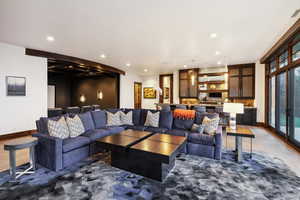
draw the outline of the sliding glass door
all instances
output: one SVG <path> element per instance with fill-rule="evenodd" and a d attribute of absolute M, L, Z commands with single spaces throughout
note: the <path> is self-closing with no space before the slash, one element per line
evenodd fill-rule
<path fill-rule="evenodd" d="M 291 110 L 290 119 L 291 123 L 290 124 L 290 134 L 289 138 L 293 141 L 299 145 L 300 145 L 300 65 L 299 67 L 292 69 L 290 73 L 290 88 L 291 92 L 290 93 L 290 103 L 291 107 L 290 112 Z"/>
<path fill-rule="evenodd" d="M 282 134 L 286 134 L 287 132 L 287 73 L 285 72 L 280 74 L 279 73 L 277 82 L 278 86 L 278 93 L 277 97 L 278 101 L 278 110 L 277 124 L 276 122 L 277 126 L 276 129 Z"/>
<path fill-rule="evenodd" d="M 275 82 L 276 77 L 274 76 L 270 79 L 269 84 L 270 85 L 269 92 L 269 98 L 270 96 L 269 101 L 269 125 L 273 127 L 274 129 L 275 127 L 275 103 L 276 97 L 275 99 L 276 92 L 275 94 L 276 84 L 275 86 L 276 80 Z"/>

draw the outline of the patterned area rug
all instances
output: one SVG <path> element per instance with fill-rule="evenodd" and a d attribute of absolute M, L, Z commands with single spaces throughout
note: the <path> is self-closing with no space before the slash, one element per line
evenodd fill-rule
<path fill-rule="evenodd" d="M 157 182 L 113 167 L 101 160 L 86 160 L 58 173 L 50 171 L 44 168 L 39 168 L 36 174 L 25 176 L 20 179 L 19 183 L 11 183 L 7 182 L 8 172 L 4 172 L 0 174 L 0 199 L 53 199 L 57 200 L 70 199 L 74 200 L 79 199 L 93 199 L 97 200 L 124 199 L 205 199 L 252 200 L 257 199 L 261 200 L 274 199 L 296 200 L 300 199 L 300 178 L 285 165 L 281 160 L 265 156 L 258 154 L 254 154 L 252 160 L 248 159 L 248 155 L 244 155 L 244 159 L 243 163 L 237 163 L 233 161 L 233 152 L 225 152 L 221 161 L 183 154 L 177 157 L 176 164 L 163 183 Z"/>

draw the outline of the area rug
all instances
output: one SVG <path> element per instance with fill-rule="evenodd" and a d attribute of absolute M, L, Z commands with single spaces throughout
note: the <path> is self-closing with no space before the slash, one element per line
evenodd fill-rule
<path fill-rule="evenodd" d="M 177 157 L 175 166 L 164 181 L 162 183 L 145 178 L 113 167 L 101 160 L 86 160 L 58 173 L 50 171 L 44 168 L 39 168 L 36 174 L 26 176 L 20 179 L 19 183 L 10 183 L 6 181 L 8 172 L 4 172 L 0 174 L 0 199 L 53 199 L 57 200 L 72 199 L 72 200 L 83 199 L 107 200 L 114 199 L 123 200 L 127 199 L 131 200 L 136 199 L 172 199 L 176 200 L 183 199 L 207 199 L 216 200 L 220 199 L 237 200 L 265 200 L 274 199 L 296 200 L 300 199 L 300 178 L 293 172 L 279 159 L 260 154 L 254 154 L 252 160 L 245 154 L 243 163 L 236 163 L 233 158 L 234 156 L 232 152 L 224 152 L 222 161 L 195 156 L 183 154 Z"/>

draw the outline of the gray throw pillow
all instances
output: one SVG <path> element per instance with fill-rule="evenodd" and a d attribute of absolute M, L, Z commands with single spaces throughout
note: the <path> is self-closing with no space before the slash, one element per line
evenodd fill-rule
<path fill-rule="evenodd" d="M 204 131 L 204 127 L 202 125 L 194 124 L 193 125 L 191 129 L 191 132 L 197 133 L 201 133 L 201 135 Z"/>
<path fill-rule="evenodd" d="M 120 113 L 119 111 L 115 113 L 107 112 L 106 111 L 107 115 L 107 126 L 118 126 L 122 125 L 121 122 L 120 117 Z"/>
<path fill-rule="evenodd" d="M 147 114 L 146 120 L 144 125 L 147 126 L 155 127 L 159 127 L 159 124 L 160 112 L 157 112 L 153 113 L 150 111 L 148 111 Z"/>
<path fill-rule="evenodd" d="M 50 120 L 48 120 L 48 127 L 49 135 L 55 137 L 62 139 L 69 138 L 69 134 L 70 135 L 68 127 L 66 121 L 64 117 L 61 117 L 58 121 Z"/>
<path fill-rule="evenodd" d="M 134 112 L 130 111 L 126 114 L 125 113 L 121 111 L 120 114 L 120 118 L 122 126 L 123 125 L 133 125 L 133 123 L 132 120 L 133 122 L 132 113 Z"/>
<path fill-rule="evenodd" d="M 203 120 L 202 125 L 204 128 L 204 133 L 206 133 L 210 135 L 214 135 L 216 132 L 218 128 L 220 118 L 219 117 L 210 119 L 209 118 L 205 116 Z"/>
<path fill-rule="evenodd" d="M 73 138 L 71 137 L 76 137 L 84 133 L 85 131 L 85 129 L 81 120 L 78 115 L 74 115 L 76 116 L 74 118 L 68 117 L 67 116 L 66 120 L 70 133 L 70 137 Z"/>

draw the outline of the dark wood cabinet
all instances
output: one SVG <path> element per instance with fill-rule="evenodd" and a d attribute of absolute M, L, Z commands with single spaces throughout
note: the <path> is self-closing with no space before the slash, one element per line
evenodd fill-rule
<path fill-rule="evenodd" d="M 242 125 L 248 125 L 255 126 L 257 122 L 257 109 L 255 108 L 245 108 L 244 110 L 244 114 L 237 114 L 237 119 L 236 117 L 237 124 Z"/>
<path fill-rule="evenodd" d="M 179 97 L 182 98 L 198 98 L 198 69 L 190 69 L 186 70 L 179 70 Z"/>
<path fill-rule="evenodd" d="M 252 99 L 256 98 L 255 97 L 255 63 L 248 63 L 250 64 L 229 65 L 228 68 L 228 86 L 229 92 L 228 97 L 231 98 Z"/>

